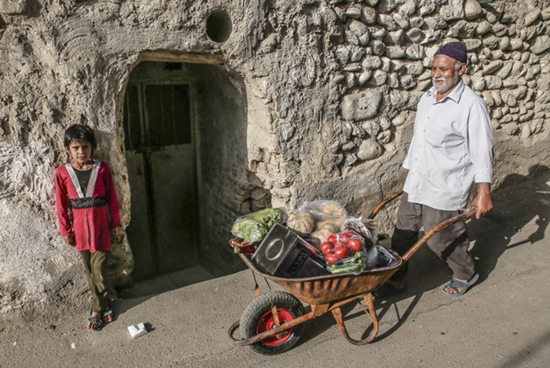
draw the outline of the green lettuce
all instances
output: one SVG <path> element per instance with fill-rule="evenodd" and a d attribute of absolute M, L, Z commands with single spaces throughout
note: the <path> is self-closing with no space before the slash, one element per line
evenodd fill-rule
<path fill-rule="evenodd" d="M 232 234 L 237 237 L 242 238 L 252 243 L 261 241 L 269 231 L 272 226 L 282 220 L 284 215 L 284 210 L 277 208 L 267 208 L 242 217 L 236 220 L 232 229 Z"/>

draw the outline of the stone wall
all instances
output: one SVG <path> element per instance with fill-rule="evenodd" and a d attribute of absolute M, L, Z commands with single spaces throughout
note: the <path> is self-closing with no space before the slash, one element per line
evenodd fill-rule
<path fill-rule="evenodd" d="M 133 67 L 142 60 L 177 61 L 216 65 L 238 76 L 246 97 L 246 171 L 233 175 L 242 189 L 226 202 L 235 204 L 235 216 L 270 203 L 290 209 L 309 199 L 323 198 L 340 200 L 352 214 L 367 213 L 380 199 L 400 187 L 405 173 L 400 166 L 411 136 L 416 104 L 423 92 L 430 87 L 430 60 L 441 43 L 460 39 L 468 44 L 469 64 L 465 82 L 484 97 L 490 111 L 496 139 L 495 186 L 511 174 L 529 175 L 537 162 L 548 162 L 548 143 L 550 16 L 549 2 L 536 0 L 483 2 L 472 0 L 366 0 L 362 1 L 316 0 L 195 0 L 191 1 L 139 0 L 89 1 L 81 0 L 1 0 L 0 5 L 0 289 L 0 314 L 5 322 L 53 318 L 84 304 L 86 287 L 75 252 L 62 243 L 57 230 L 53 179 L 55 168 L 67 160 L 62 145 L 62 133 L 71 123 L 88 123 L 97 132 L 99 143 L 98 156 L 111 165 L 121 205 L 123 225 L 127 226 L 130 216 L 130 194 L 123 151 L 122 102 L 128 77 Z M 231 34 L 225 42 L 215 42 L 207 37 L 206 17 L 217 9 L 224 9 L 232 20 Z M 131 270 L 131 243 L 115 244 L 118 282 L 125 283 Z M 384 212 L 380 222 L 387 227 L 392 221 L 393 211 Z"/>

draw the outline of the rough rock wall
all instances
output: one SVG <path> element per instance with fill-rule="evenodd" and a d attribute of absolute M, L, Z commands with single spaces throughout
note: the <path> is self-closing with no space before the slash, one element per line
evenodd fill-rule
<path fill-rule="evenodd" d="M 94 127 L 99 139 L 98 157 L 111 165 L 121 205 L 123 225 L 128 225 L 130 196 L 125 166 L 120 104 L 131 68 L 141 60 L 166 60 L 218 64 L 240 75 L 245 84 L 248 107 L 247 138 L 249 172 L 242 176 L 241 209 L 235 209 L 236 215 L 249 209 L 251 202 L 265 198 L 268 190 L 274 206 L 293 207 L 313 198 L 334 198 L 347 205 L 351 213 L 367 212 L 376 202 L 399 186 L 405 173 L 399 168 L 412 132 L 415 106 L 422 93 L 430 87 L 429 67 L 433 54 L 442 43 L 458 39 L 467 42 L 470 61 L 465 82 L 484 97 L 491 114 L 497 142 L 496 185 L 512 172 L 527 175 L 535 162 L 548 160 L 549 58 L 550 38 L 548 1 L 493 2 L 480 4 L 474 0 L 355 0 L 269 0 L 196 0 L 192 1 L 140 0 L 89 1 L 81 0 L 1 0 L 0 7 L 0 313 L 5 321 L 58 316 L 69 307 L 80 306 L 87 294 L 75 252 L 64 245 L 58 235 L 55 211 L 53 177 L 55 168 L 67 160 L 62 145 L 62 133 L 70 124 L 82 122 Z M 232 18 L 232 35 L 222 44 L 207 38 L 205 20 L 212 11 L 223 8 Z M 116 244 L 118 282 L 124 282 L 131 269 L 131 244 Z M 385 212 L 380 222 L 391 223 L 392 211 Z"/>

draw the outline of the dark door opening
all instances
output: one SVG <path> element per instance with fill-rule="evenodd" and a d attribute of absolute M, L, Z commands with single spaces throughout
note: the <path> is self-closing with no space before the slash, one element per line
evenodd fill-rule
<path fill-rule="evenodd" d="M 257 133 L 247 131 L 248 114 L 246 88 L 241 76 L 218 66 L 198 63 L 142 61 L 131 72 L 124 98 L 123 123 L 128 174 L 129 178 L 131 219 L 126 231 L 134 262 L 132 277 L 140 286 L 151 285 L 160 280 L 170 280 L 170 286 L 179 287 L 242 270 L 244 265 L 227 243 L 233 222 L 240 215 L 257 183 L 251 184 L 248 169 L 248 135 Z M 167 291 L 163 286 L 156 291 Z"/>
<path fill-rule="evenodd" d="M 124 111 L 125 148 L 131 191 L 131 220 L 126 232 L 131 245 L 134 258 L 133 280 L 138 281 L 193 266 L 198 263 L 199 231 L 199 218 L 196 173 L 195 140 L 190 89 L 188 84 L 180 82 L 157 80 L 130 80 L 125 98 Z"/>

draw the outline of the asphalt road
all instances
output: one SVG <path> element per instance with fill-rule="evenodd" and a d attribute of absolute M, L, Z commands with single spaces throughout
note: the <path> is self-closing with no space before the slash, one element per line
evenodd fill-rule
<path fill-rule="evenodd" d="M 0 333 L 0 368 L 15 367 L 278 367 L 495 367 L 550 367 L 550 246 L 547 225 L 550 220 L 550 176 L 536 181 L 531 180 L 518 185 L 513 179 L 503 188 L 494 193 L 495 210 L 480 220 L 471 220 L 468 226 L 480 281 L 463 296 L 454 299 L 441 292 L 441 287 L 451 277 L 445 265 L 425 247 L 412 257 L 407 290 L 402 294 L 374 300 L 380 323 L 380 330 L 374 343 L 356 347 L 344 340 L 330 313 L 306 323 L 304 336 L 292 350 L 277 356 L 260 356 L 248 348 L 233 345 L 227 337 L 227 330 L 254 298 L 253 283 L 250 270 L 181 288 L 155 296 L 117 301 L 115 306 L 116 320 L 99 332 L 85 330 L 84 315 L 54 321 L 55 330 L 47 331 L 44 325 L 31 326 L 26 329 Z M 369 319 L 357 304 L 353 303 L 344 308 L 345 321 L 353 338 L 365 338 L 369 331 Z M 126 327 L 141 322 L 146 323 L 150 331 L 145 335 L 132 340 Z M 262 292 L 269 291 L 262 279 Z"/>

